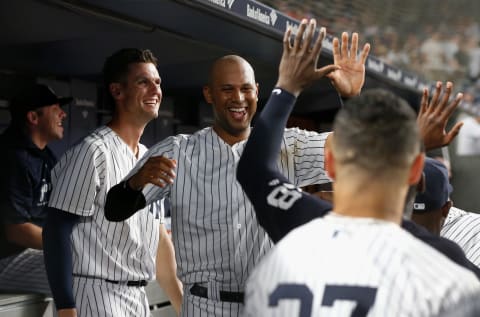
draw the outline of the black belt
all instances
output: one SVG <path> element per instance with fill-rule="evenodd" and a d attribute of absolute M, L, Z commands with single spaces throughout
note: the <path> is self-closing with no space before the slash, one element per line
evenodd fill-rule
<path fill-rule="evenodd" d="M 73 276 L 77 277 L 88 278 L 103 280 L 109 283 L 123 285 L 135 287 L 142 287 L 146 286 L 148 282 L 146 280 L 130 281 L 118 281 L 106 279 L 99 278 L 101 277 L 90 276 L 78 274 L 73 273 Z"/>
<path fill-rule="evenodd" d="M 238 292 L 220 291 L 219 293 L 220 297 L 220 301 L 229 302 L 243 303 L 244 301 L 244 293 L 242 292 Z M 195 283 L 190 289 L 190 293 L 195 296 L 198 296 L 204 298 L 208 298 L 208 288 Z"/>
<path fill-rule="evenodd" d="M 138 287 L 143 287 L 147 285 L 147 281 L 146 280 L 130 281 L 117 281 L 106 279 L 105 280 L 106 282 L 114 284 L 122 284 L 127 286 Z"/>

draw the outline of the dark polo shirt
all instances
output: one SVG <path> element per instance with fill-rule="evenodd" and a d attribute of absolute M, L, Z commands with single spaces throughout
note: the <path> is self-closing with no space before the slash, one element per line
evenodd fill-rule
<path fill-rule="evenodd" d="M 19 224 L 29 222 L 42 227 L 46 216 L 47 207 L 52 187 L 50 172 L 57 161 L 53 153 L 48 147 L 41 150 L 35 145 L 28 136 L 18 129 L 11 126 L 0 136 L 0 147 L 3 152 L 0 156 L 0 219 L 1 223 L 0 230 L 0 258 L 21 252 L 24 248 L 7 241 L 5 235 L 5 224 Z"/>

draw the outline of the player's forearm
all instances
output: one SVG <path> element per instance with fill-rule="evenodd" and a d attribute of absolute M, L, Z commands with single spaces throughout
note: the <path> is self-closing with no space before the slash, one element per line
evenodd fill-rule
<path fill-rule="evenodd" d="M 285 126 L 295 103 L 296 99 L 293 95 L 283 90 L 276 88 L 273 91 L 265 107 L 261 113 L 250 136 L 238 165 L 237 174 L 237 179 L 247 193 L 256 193 L 257 187 L 262 186 L 259 181 L 258 176 L 262 175 L 266 172 L 276 171 L 278 155 L 280 151 Z"/>
<path fill-rule="evenodd" d="M 129 187 L 126 181 L 124 181 L 112 187 L 108 192 L 104 210 L 106 219 L 110 221 L 118 222 L 123 221 L 127 219 L 140 209 L 144 208 L 146 205 L 145 197 L 141 191 L 134 190 Z"/>
<path fill-rule="evenodd" d="M 58 317 L 77 317 L 77 312 L 75 308 L 72 308 L 68 309 L 61 309 L 57 311 L 58 315 Z"/>
<path fill-rule="evenodd" d="M 75 308 L 75 301 L 73 295 L 72 253 L 70 239 L 73 227 L 79 220 L 79 216 L 74 215 L 54 208 L 49 208 L 47 219 L 43 232 L 44 248 L 44 254 L 45 266 L 49 283 L 51 288 L 52 293 L 57 309 L 64 310 L 66 314 Z M 68 317 L 73 315 L 64 315 Z"/>
<path fill-rule="evenodd" d="M 156 260 L 156 275 L 157 281 L 162 289 L 164 290 L 176 312 L 179 314 L 183 295 L 183 289 L 182 284 L 176 275 L 176 263 L 174 250 L 172 242 L 166 231 L 164 226 L 162 225 L 160 229 L 160 237 Z"/>
<path fill-rule="evenodd" d="M 20 224 L 10 224 L 5 226 L 5 233 L 7 238 L 10 242 L 26 248 L 41 249 L 43 248 L 42 237 L 42 228 L 32 223 L 27 222 Z"/>
<path fill-rule="evenodd" d="M 157 281 L 166 294 L 169 299 L 172 306 L 179 316 L 183 297 L 183 289 L 182 284 L 178 278 L 174 277 L 170 277 L 167 279 L 158 278 L 157 276 Z"/>

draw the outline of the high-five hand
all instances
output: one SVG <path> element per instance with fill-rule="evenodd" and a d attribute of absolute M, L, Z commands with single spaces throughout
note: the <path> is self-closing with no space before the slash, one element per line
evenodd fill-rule
<path fill-rule="evenodd" d="M 302 90 L 308 86 L 313 82 L 319 79 L 327 74 L 340 68 L 338 65 L 329 65 L 318 69 L 316 66 L 322 46 L 322 42 L 326 33 L 325 28 L 321 28 L 319 35 L 312 47 L 313 36 L 316 28 L 316 23 L 315 19 L 311 19 L 307 24 L 307 20 L 303 19 L 301 23 L 292 45 L 290 41 L 291 29 L 289 28 L 285 31 L 283 42 L 283 52 L 279 68 L 279 76 L 276 86 L 286 90 L 296 96 L 300 94 Z"/>
<path fill-rule="evenodd" d="M 333 38 L 333 56 L 335 65 L 339 66 L 339 69 L 328 74 L 327 77 L 329 78 L 339 94 L 343 97 L 352 97 L 360 94 L 360 93 L 365 81 L 365 63 L 370 50 L 370 44 L 365 44 L 359 58 L 357 57 L 358 43 L 358 33 L 352 33 L 352 40 L 350 45 L 350 49 L 348 49 L 349 36 L 347 32 L 343 32 L 342 35 L 341 48 L 338 37 Z"/>

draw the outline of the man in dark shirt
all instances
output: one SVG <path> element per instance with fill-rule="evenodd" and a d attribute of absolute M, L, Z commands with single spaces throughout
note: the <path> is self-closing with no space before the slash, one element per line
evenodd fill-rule
<path fill-rule="evenodd" d="M 10 104 L 11 122 L 9 126 L 0 137 L 0 145 L 4 152 L 0 159 L 1 176 L 0 185 L 0 291 L 26 291 L 50 294 L 43 261 L 42 225 L 46 217 L 46 209 L 52 187 L 51 183 L 50 172 L 56 162 L 54 154 L 46 145 L 52 141 L 63 138 L 63 124 L 66 114 L 60 107 L 71 101 L 71 98 L 59 98 L 47 85 L 35 84 L 14 98 Z"/>

